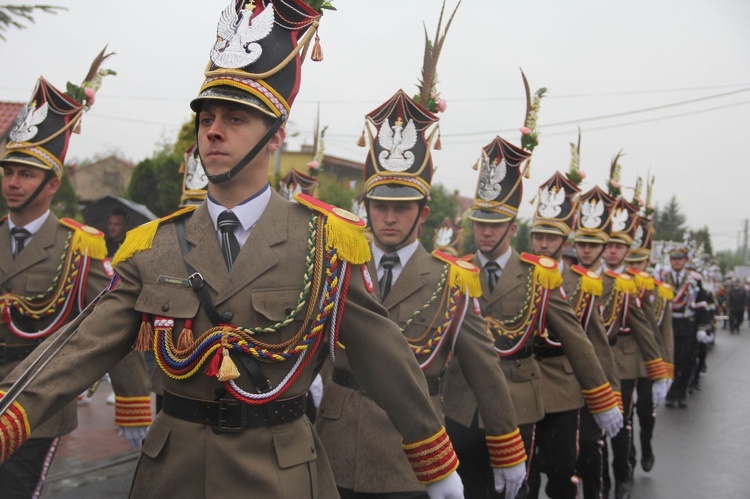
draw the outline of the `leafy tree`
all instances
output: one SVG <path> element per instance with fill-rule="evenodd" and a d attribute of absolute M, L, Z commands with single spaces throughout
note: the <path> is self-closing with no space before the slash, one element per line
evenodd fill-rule
<path fill-rule="evenodd" d="M 7 40 L 2 33 L 7 31 L 12 27 L 23 30 L 26 26 L 21 22 L 24 21 L 34 23 L 33 13 L 35 10 L 47 13 L 57 14 L 57 11 L 68 9 L 64 7 L 43 5 L 0 5 L 0 39 Z"/>
<path fill-rule="evenodd" d="M 431 211 L 428 218 L 422 227 L 421 242 L 426 249 L 431 252 L 434 248 L 434 238 L 435 232 L 444 219 L 448 216 L 452 221 L 457 216 L 459 207 L 453 196 L 445 187 L 440 184 L 434 184 L 431 189 L 429 204 Z"/>
<path fill-rule="evenodd" d="M 145 205 L 157 216 L 164 216 L 176 210 L 180 200 L 182 178 L 177 174 L 182 161 L 182 155 L 175 154 L 173 145 L 166 144 L 150 158 L 146 159 L 136 165 L 129 185 L 124 197 Z"/>
<path fill-rule="evenodd" d="M 739 251 L 725 250 L 721 250 L 715 255 L 722 274 L 725 275 L 729 272 L 734 270 L 735 266 L 742 265 L 742 256 Z"/>
<path fill-rule="evenodd" d="M 704 226 L 703 228 L 696 230 L 689 230 L 690 239 L 696 241 L 697 245 L 703 244 L 703 252 L 709 255 L 713 255 L 713 251 L 710 234 L 708 226 Z"/>
<path fill-rule="evenodd" d="M 59 217 L 68 217 L 81 221 L 82 219 L 81 215 L 78 209 L 77 196 L 69 177 L 67 174 L 63 174 L 60 187 L 51 202 L 51 210 Z"/>
<path fill-rule="evenodd" d="M 656 240 L 679 241 L 683 241 L 686 229 L 685 227 L 686 217 L 680 210 L 676 197 L 673 195 L 669 202 L 663 209 L 656 209 L 654 215 L 654 220 L 656 232 L 654 238 Z"/>
<path fill-rule="evenodd" d="M 318 197 L 323 201 L 332 205 L 348 210 L 351 208 L 352 202 L 357 193 L 362 189 L 362 185 L 358 182 L 354 189 L 351 189 L 331 173 L 323 171 L 317 175 L 318 181 Z M 278 180 L 275 185 L 278 186 Z"/>

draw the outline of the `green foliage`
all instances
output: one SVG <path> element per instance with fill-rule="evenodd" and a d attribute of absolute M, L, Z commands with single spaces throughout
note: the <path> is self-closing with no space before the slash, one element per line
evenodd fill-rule
<path fill-rule="evenodd" d="M 60 187 L 51 202 L 51 209 L 53 213 L 60 218 L 65 217 L 76 219 L 80 221 L 82 218 L 78 208 L 77 198 L 76 193 L 67 174 L 63 174 Z"/>
<path fill-rule="evenodd" d="M 124 197 L 147 206 L 155 214 L 161 217 L 173 212 L 178 208 L 180 199 L 182 178 L 177 174 L 182 160 L 182 154 L 178 155 L 173 152 L 174 147 L 165 145 L 161 150 L 155 153 L 153 157 L 142 161 L 136 165 L 130 183 Z"/>
<path fill-rule="evenodd" d="M 354 190 L 351 189 L 332 174 L 327 172 L 321 172 L 317 177 L 319 182 L 318 191 L 318 197 L 323 201 L 332 205 L 348 210 L 350 210 L 354 198 L 358 192 L 362 189 L 362 185 L 358 182 Z"/>
<path fill-rule="evenodd" d="M 461 216 L 461 222 L 462 230 L 459 255 L 474 254 L 477 250 L 473 233 L 473 224 L 469 217 L 472 210 L 468 208 Z"/>
<path fill-rule="evenodd" d="M 735 267 L 743 264 L 741 252 L 728 250 L 723 250 L 716 253 L 716 260 L 720 268 L 722 274 L 725 275 L 729 272 L 734 270 Z"/>
<path fill-rule="evenodd" d="M 457 216 L 459 207 L 453 196 L 445 187 L 440 184 L 432 185 L 429 203 L 431 212 L 428 218 L 422 227 L 421 242 L 426 249 L 431 252 L 434 248 L 434 239 L 435 231 L 446 217 L 452 220 Z"/>
<path fill-rule="evenodd" d="M 698 245 L 703 244 L 703 253 L 709 255 L 713 256 L 713 251 L 710 234 L 708 226 L 704 226 L 703 228 L 696 230 L 690 230 L 690 239 L 695 240 Z"/>
<path fill-rule="evenodd" d="M 173 152 L 177 157 L 182 158 L 184 154 L 196 141 L 195 119 L 194 117 L 184 123 L 179 132 L 177 140 L 174 145 Z"/>
<path fill-rule="evenodd" d="M 55 14 L 61 10 L 69 10 L 64 7 L 44 5 L 0 5 L 0 39 L 7 40 L 2 33 L 7 31 L 12 27 L 19 29 L 26 29 L 22 21 L 26 21 L 34 23 L 33 13 L 35 10 L 47 13 Z"/>
<path fill-rule="evenodd" d="M 681 213 L 676 197 L 673 195 L 669 202 L 663 210 L 658 208 L 654 212 L 654 221 L 655 231 L 654 240 L 683 241 L 684 235 L 686 230 L 685 225 L 686 219 L 685 215 Z"/>
<path fill-rule="evenodd" d="M 526 252 L 531 252 L 531 225 L 530 220 L 518 218 L 516 221 L 518 229 L 515 235 L 511 240 L 511 246 L 516 249 L 519 253 Z"/>

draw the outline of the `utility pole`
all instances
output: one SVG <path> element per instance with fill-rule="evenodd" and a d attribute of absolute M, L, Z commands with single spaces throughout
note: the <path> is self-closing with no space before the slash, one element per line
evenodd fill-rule
<path fill-rule="evenodd" d="M 748 219 L 746 219 L 744 224 L 743 239 L 743 244 L 742 259 L 743 265 L 746 265 L 748 261 Z"/>

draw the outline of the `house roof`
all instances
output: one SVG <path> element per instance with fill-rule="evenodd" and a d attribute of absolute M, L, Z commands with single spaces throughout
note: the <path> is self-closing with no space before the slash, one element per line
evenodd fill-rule
<path fill-rule="evenodd" d="M 18 114 L 25 103 L 11 102 L 4 102 L 0 101 L 0 140 L 4 139 L 9 132 Z"/>

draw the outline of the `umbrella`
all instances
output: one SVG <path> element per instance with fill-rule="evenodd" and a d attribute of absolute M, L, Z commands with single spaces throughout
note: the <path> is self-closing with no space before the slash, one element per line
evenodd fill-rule
<path fill-rule="evenodd" d="M 159 218 L 154 214 L 144 205 L 116 196 L 108 195 L 96 201 L 89 203 L 82 211 L 85 223 L 107 233 L 107 215 L 115 209 L 121 210 L 128 215 L 127 225 L 129 230 L 149 221 Z"/>

